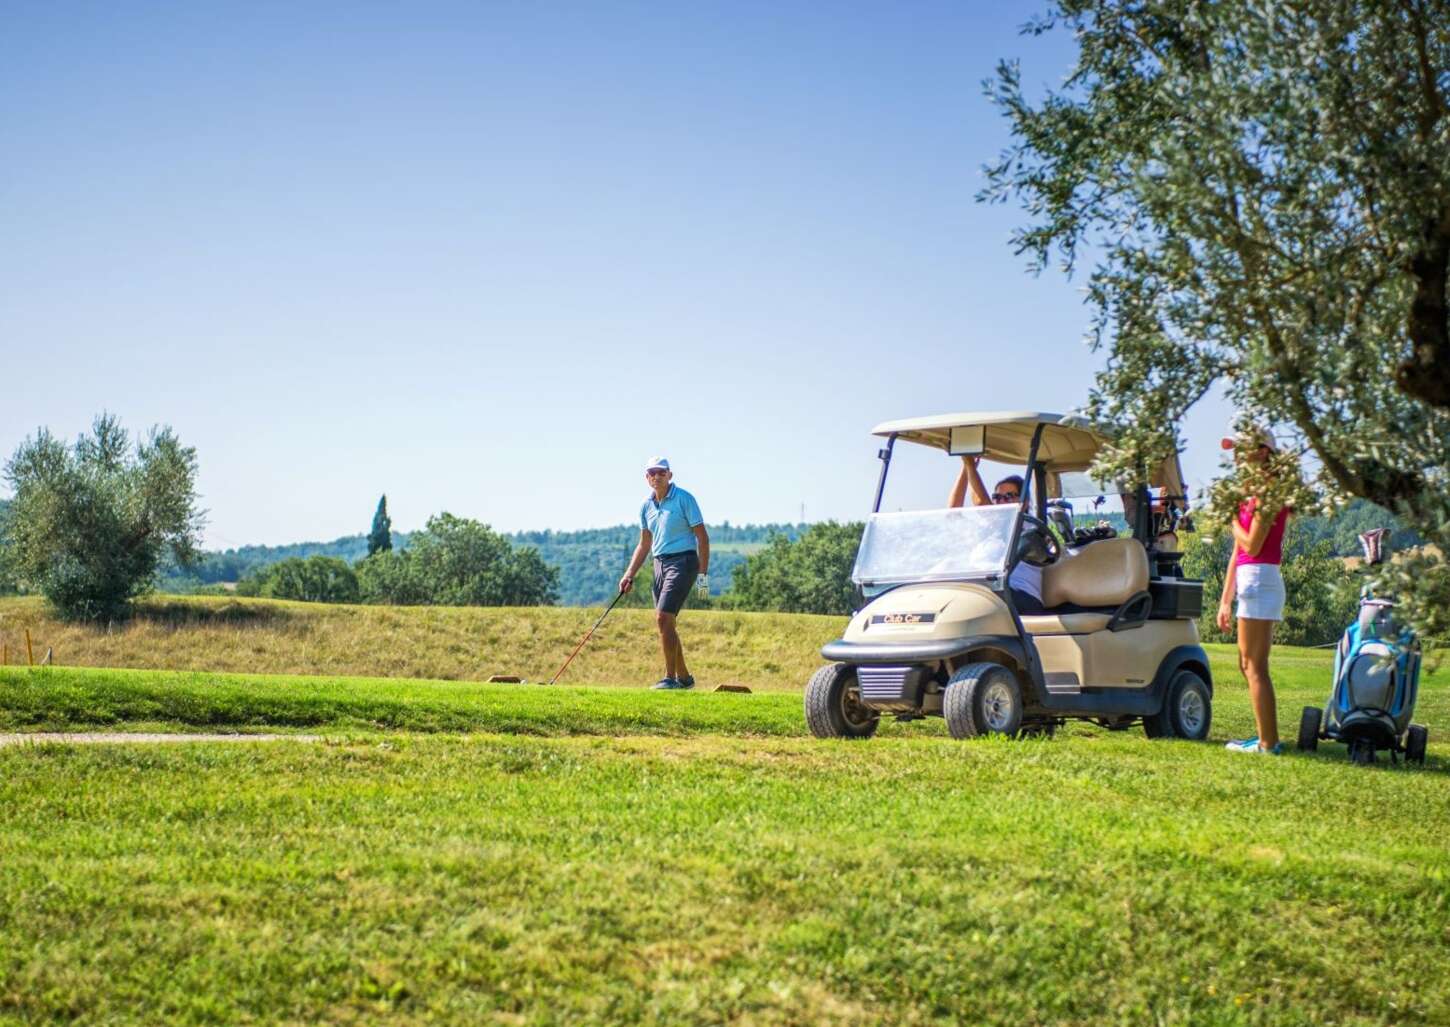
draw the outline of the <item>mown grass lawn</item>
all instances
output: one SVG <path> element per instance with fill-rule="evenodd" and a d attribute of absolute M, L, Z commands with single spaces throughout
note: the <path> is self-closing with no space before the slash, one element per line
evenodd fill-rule
<path fill-rule="evenodd" d="M 129 1022 L 920 1023 L 932 1022 L 1429 1023 L 1450 1021 L 1450 746 L 1450 700 L 1441 672 L 1427 681 L 1418 717 L 1432 728 L 1428 768 L 1352 768 L 1335 746 L 1315 757 L 1255 758 L 1082 726 L 1048 741 L 954 743 L 926 724 L 894 725 L 864 745 L 803 738 L 798 695 L 673 695 L 586 689 L 64 671 L 0 674 L 4 727 L 84 727 L 86 703 L 125 716 L 121 724 L 255 727 L 287 707 L 335 737 L 329 744 L 32 746 L 0 749 L 0 1020 Z M 1324 655 L 1284 652 L 1278 665 L 1286 731 L 1300 704 L 1324 700 Z M 1219 665 L 1214 738 L 1241 732 L 1249 721 L 1243 690 Z"/>

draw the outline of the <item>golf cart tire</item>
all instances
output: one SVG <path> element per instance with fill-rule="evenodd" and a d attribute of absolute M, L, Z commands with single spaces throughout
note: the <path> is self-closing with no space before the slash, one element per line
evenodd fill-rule
<path fill-rule="evenodd" d="M 1317 750 L 1322 720 L 1322 710 L 1316 706 L 1304 707 L 1301 716 L 1297 744 L 1298 751 L 1312 752 Z"/>
<path fill-rule="evenodd" d="M 1212 709 L 1210 688 L 1193 669 L 1184 668 L 1175 672 L 1165 692 L 1162 707 L 1158 712 L 1143 718 L 1144 732 L 1150 738 L 1176 738 L 1195 741 L 1201 741 L 1207 738 L 1211 725 Z"/>
<path fill-rule="evenodd" d="M 1413 724 L 1407 729 L 1405 745 L 1405 757 L 1407 763 L 1413 763 L 1424 766 L 1428 739 L 1428 730 L 1423 725 Z"/>
<path fill-rule="evenodd" d="M 958 668 L 951 676 L 943 694 L 942 711 L 952 738 L 966 739 L 995 733 L 1015 738 L 1020 731 L 1024 708 L 1022 689 L 1016 675 L 1007 667 L 992 662 L 977 662 Z"/>
<path fill-rule="evenodd" d="M 875 734 L 879 725 L 879 715 L 868 710 L 860 704 L 855 668 L 845 664 L 835 663 L 821 668 L 810 678 L 804 693 L 804 705 L 806 721 L 813 735 L 819 738 L 865 739 Z"/>

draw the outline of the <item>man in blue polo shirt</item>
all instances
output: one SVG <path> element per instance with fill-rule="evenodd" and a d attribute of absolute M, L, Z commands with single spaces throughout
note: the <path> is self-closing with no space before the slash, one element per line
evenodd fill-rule
<path fill-rule="evenodd" d="M 688 672 L 676 624 L 677 617 L 698 577 L 702 584 L 706 581 L 709 558 L 709 539 L 697 502 L 690 493 L 673 484 L 668 460 L 660 456 L 649 463 L 644 474 L 652 492 L 642 505 L 640 516 L 641 536 L 626 571 L 619 583 L 621 593 L 632 590 L 635 575 L 648 554 L 653 556 L 653 589 L 657 622 L 665 664 L 665 676 L 652 687 L 659 689 L 690 689 L 695 679 Z"/>

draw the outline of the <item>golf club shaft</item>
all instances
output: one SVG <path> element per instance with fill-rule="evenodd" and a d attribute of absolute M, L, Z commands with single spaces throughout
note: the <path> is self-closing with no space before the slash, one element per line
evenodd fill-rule
<path fill-rule="evenodd" d="M 567 668 L 570 663 L 587 642 L 625 593 L 620 591 L 594 624 L 584 636 L 576 647 L 550 681 L 549 685 L 553 685 Z"/>

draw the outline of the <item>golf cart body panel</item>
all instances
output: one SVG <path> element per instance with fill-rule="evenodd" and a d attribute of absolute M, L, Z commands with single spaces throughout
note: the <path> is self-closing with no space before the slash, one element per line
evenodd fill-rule
<path fill-rule="evenodd" d="M 976 626 L 970 634 L 1015 636 L 1017 632 L 1011 615 L 996 592 L 981 583 L 952 582 L 923 587 L 897 587 L 881 595 L 853 618 L 842 637 L 845 642 L 894 644 L 963 637 L 965 623 Z"/>
<path fill-rule="evenodd" d="M 1033 633 L 1032 640 L 1044 667 L 1044 676 L 1049 691 L 1069 692 L 1075 690 L 1112 687 L 1142 689 L 1149 687 L 1156 677 L 1161 660 L 1148 663 L 1144 654 L 1166 654 L 1183 646 L 1196 646 L 1198 641 L 1195 624 L 1185 620 L 1149 620 L 1133 630 L 1116 632 L 1105 630 L 1056 634 Z"/>
<path fill-rule="evenodd" d="M 1020 616 L 1007 583 L 1016 564 L 1031 554 L 1024 531 L 1047 536 L 1047 498 L 1060 496 L 1065 475 L 1086 472 L 1108 440 L 1081 417 L 1030 411 L 964 413 L 884 422 L 872 431 L 886 438 L 873 513 L 868 518 L 852 577 L 869 599 L 838 638 L 820 651 L 839 671 L 817 676 L 834 687 L 857 738 L 875 730 L 862 718 L 887 713 L 909 718 L 944 713 L 955 737 L 968 737 L 980 730 L 1015 730 L 1077 717 L 1116 722 L 1141 717 L 1153 737 L 1174 732 L 1147 723 L 1182 698 L 1184 711 L 1198 703 L 1200 733 L 1180 732 L 1184 738 L 1206 735 L 1211 680 L 1194 619 L 1199 609 L 1190 596 L 1202 583 L 1164 579 L 1164 562 L 1149 556 L 1157 537 L 1150 517 L 1169 496 L 1182 499 L 1182 476 L 1176 455 L 1155 468 L 1150 481 L 1101 489 L 1121 496 L 1134 537 L 1117 539 L 1109 532 L 1085 542 L 1068 528 L 1065 539 L 1051 539 L 1042 573 L 1043 614 Z M 882 513 L 881 499 L 897 439 L 960 455 L 1025 465 L 1022 503 Z M 958 729 L 962 702 L 949 697 L 958 684 L 986 697 L 976 715 L 987 727 Z M 824 692 L 807 698 L 808 720 L 823 724 Z M 1155 617 L 1154 596 L 1172 597 Z M 1002 716 L 1002 697 L 1012 697 L 1010 716 Z M 1162 490 L 1154 508 L 1148 487 Z"/>

